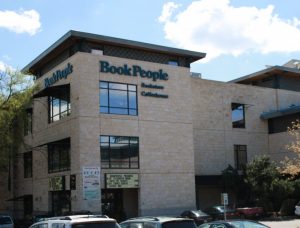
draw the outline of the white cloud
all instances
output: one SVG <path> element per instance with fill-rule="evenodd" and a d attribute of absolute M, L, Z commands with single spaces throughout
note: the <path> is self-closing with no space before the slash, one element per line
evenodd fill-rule
<path fill-rule="evenodd" d="M 274 13 L 274 6 L 270 5 L 265 8 L 249 7 L 235 7 L 230 4 L 230 0 L 199 0 L 192 3 L 185 9 L 175 15 L 173 10 L 180 6 L 173 2 L 165 3 L 159 20 L 164 26 L 165 37 L 172 42 L 179 46 L 179 47 L 207 53 L 206 62 L 221 55 L 230 55 L 237 56 L 246 53 L 261 53 L 265 54 L 275 52 L 283 52 L 287 53 L 300 51 L 300 29 L 298 28 L 300 21 L 297 17 L 290 20 L 283 19 Z"/>
<path fill-rule="evenodd" d="M 41 26 L 40 20 L 40 16 L 38 12 L 34 10 L 22 11 L 18 12 L 12 11 L 7 11 L 9 10 L 5 11 L 0 11 L 0 28 L 5 28 L 17 33 L 27 33 L 31 35 L 32 35 L 36 34 L 39 30 Z"/>
<path fill-rule="evenodd" d="M 2 61 L 0 61 L 0 72 L 6 71 L 7 69 L 10 70 L 16 70 L 11 66 Z"/>
<path fill-rule="evenodd" d="M 0 61 L 0 72 L 3 71 L 5 71 L 5 67 L 6 69 L 4 62 Z"/>

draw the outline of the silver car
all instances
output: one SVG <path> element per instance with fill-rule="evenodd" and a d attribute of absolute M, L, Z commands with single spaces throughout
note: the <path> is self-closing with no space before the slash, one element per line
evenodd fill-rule
<path fill-rule="evenodd" d="M 295 215 L 300 216 L 300 200 L 295 206 Z"/>
<path fill-rule="evenodd" d="M 14 228 L 14 223 L 12 219 L 9 215 L 0 215 L 0 228 Z"/>

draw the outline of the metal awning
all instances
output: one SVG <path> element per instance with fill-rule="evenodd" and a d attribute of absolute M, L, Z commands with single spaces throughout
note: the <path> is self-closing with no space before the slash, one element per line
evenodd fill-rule
<path fill-rule="evenodd" d="M 7 201 L 22 201 L 25 199 L 23 198 L 32 197 L 32 195 L 23 195 L 21 196 L 16 197 L 6 200 Z"/>
<path fill-rule="evenodd" d="M 70 90 L 70 84 L 63 84 L 65 85 L 61 85 L 48 87 L 44 89 L 33 95 L 33 98 L 37 98 L 59 94 L 67 90 Z"/>
<path fill-rule="evenodd" d="M 268 112 L 265 112 L 260 115 L 260 117 L 262 120 L 266 120 L 278 117 L 289 115 L 297 113 L 300 113 L 300 105 L 294 105 L 287 108 L 277 110 Z"/>

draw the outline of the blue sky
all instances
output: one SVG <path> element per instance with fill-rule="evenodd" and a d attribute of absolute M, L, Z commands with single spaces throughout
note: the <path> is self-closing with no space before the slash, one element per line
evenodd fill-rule
<path fill-rule="evenodd" d="M 25 66 L 69 30 L 76 30 L 144 42 L 192 50 L 207 53 L 207 59 L 191 64 L 192 71 L 202 73 L 203 78 L 212 80 L 227 81 L 264 69 L 266 65 L 281 65 L 292 59 L 300 59 L 300 0 L 194 0 L 176 0 L 172 1 L 156 0 L 71 0 L 58 1 L 54 0 L 1 0 L 0 9 L 0 68 L 6 65 L 19 69 Z"/>

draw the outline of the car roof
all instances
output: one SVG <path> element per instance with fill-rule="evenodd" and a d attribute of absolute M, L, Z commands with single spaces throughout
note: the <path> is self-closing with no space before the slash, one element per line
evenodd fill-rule
<path fill-rule="evenodd" d="M 103 215 L 75 215 L 71 216 L 67 216 L 53 217 L 46 218 L 42 221 L 35 223 L 32 225 L 31 226 L 35 225 L 49 222 L 54 223 L 75 223 L 94 222 L 98 222 L 96 221 L 103 222 L 116 222 L 116 220 L 107 216 Z"/>
<path fill-rule="evenodd" d="M 172 221 L 194 221 L 191 219 L 179 217 L 165 216 L 144 216 L 146 217 L 141 217 L 131 218 L 127 220 L 120 223 L 120 224 L 129 222 L 146 221 L 160 222 L 162 223 Z"/>

